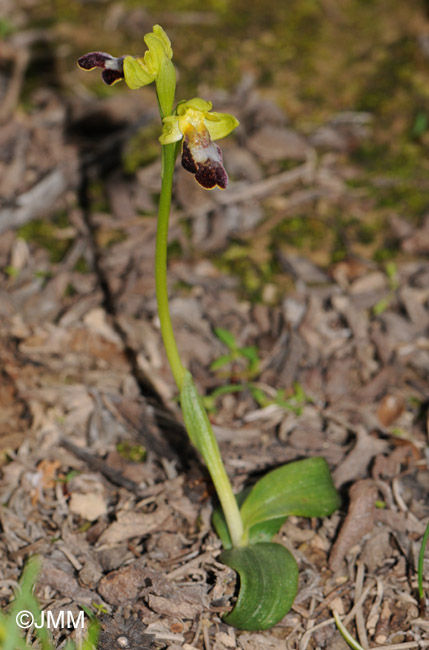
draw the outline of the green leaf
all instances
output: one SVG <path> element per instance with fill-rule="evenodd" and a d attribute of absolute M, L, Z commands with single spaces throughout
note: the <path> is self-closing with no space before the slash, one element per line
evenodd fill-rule
<path fill-rule="evenodd" d="M 372 310 L 374 315 L 377 316 L 382 314 L 389 306 L 392 300 L 392 296 L 393 295 L 389 294 L 380 299 L 373 307 Z"/>
<path fill-rule="evenodd" d="M 234 609 L 223 618 L 225 622 L 237 628 L 251 631 L 268 629 L 273 626 L 284 617 L 292 605 L 297 592 L 298 578 L 298 568 L 295 560 L 290 552 L 283 546 L 273 543 L 260 543 L 250 546 L 235 548 L 221 552 L 220 560 L 238 573 L 240 581 L 240 589 Z"/>
<path fill-rule="evenodd" d="M 424 112 L 420 111 L 416 116 L 412 128 L 412 135 L 415 137 L 419 137 L 427 131 L 428 127 L 428 115 Z"/>
<path fill-rule="evenodd" d="M 264 391 L 258 387 L 255 386 L 251 384 L 249 386 L 249 390 L 252 396 L 258 404 L 260 406 L 263 408 L 268 405 L 272 403 L 274 403 L 269 399 Z"/>
<path fill-rule="evenodd" d="M 249 346 L 247 347 L 243 347 L 238 350 L 240 354 L 248 360 L 254 363 L 259 363 L 260 359 L 259 360 L 258 348 L 255 346 Z"/>
<path fill-rule="evenodd" d="M 238 384 L 226 384 L 228 385 L 221 386 L 215 389 L 208 395 L 202 397 L 202 402 L 204 406 L 207 410 L 212 412 L 216 410 L 216 402 L 218 398 L 226 394 L 236 393 L 244 390 L 248 387 L 246 385 Z"/>
<path fill-rule="evenodd" d="M 340 498 L 333 484 L 329 468 L 325 460 L 319 457 L 314 457 L 290 463 L 268 473 L 255 484 L 241 507 L 241 513 L 244 529 L 249 533 L 251 528 L 257 524 L 270 520 L 291 515 L 310 517 L 320 517 L 332 514 L 340 505 Z"/>
<path fill-rule="evenodd" d="M 211 425 L 204 407 L 201 396 L 199 395 L 189 371 L 184 376 L 180 399 L 184 421 L 190 440 L 196 448 L 201 454 L 209 469 L 212 456 L 218 454 L 218 445 L 212 430 Z"/>
<path fill-rule="evenodd" d="M 215 332 L 216 337 L 230 349 L 234 351 L 237 347 L 236 339 L 232 333 L 222 328 L 215 328 L 214 332 Z"/>
<path fill-rule="evenodd" d="M 429 536 L 429 522 L 426 527 L 425 532 L 423 536 L 420 549 L 418 561 L 418 592 L 420 601 L 423 601 L 424 597 L 423 578 L 424 561 L 425 551 L 427 540 Z"/>
<path fill-rule="evenodd" d="M 231 355 L 229 354 L 227 355 L 223 355 L 214 360 L 210 366 L 210 370 L 213 371 L 218 369 L 222 367 L 231 362 Z"/>
<path fill-rule="evenodd" d="M 235 546 L 239 546 L 243 535 L 243 528 L 239 510 L 221 456 L 217 441 L 214 435 L 208 416 L 190 373 L 185 371 L 183 377 L 180 398 L 184 422 L 190 439 L 194 446 L 198 449 L 206 464 L 224 512 L 232 542 Z"/>
<path fill-rule="evenodd" d="M 287 517 L 282 517 L 270 520 L 257 524 L 250 529 L 248 536 L 248 544 L 254 544 L 265 542 L 270 542 L 274 536 L 278 533 L 282 525 L 286 521 Z M 224 549 L 231 549 L 232 545 L 226 521 L 221 507 L 218 504 L 214 509 L 212 517 L 212 523 L 223 545 Z M 243 491 L 236 495 L 236 499 L 239 507 L 243 503 L 250 491 L 250 488 L 245 488 Z"/>
<path fill-rule="evenodd" d="M 258 348 L 254 346 L 238 348 L 238 353 L 247 360 L 248 364 L 248 376 L 256 376 L 259 372 L 260 360 L 259 355 Z"/>
<path fill-rule="evenodd" d="M 248 538 L 249 544 L 257 544 L 263 542 L 271 542 L 272 538 L 277 534 L 287 518 L 287 516 L 282 516 L 277 518 L 261 522 L 255 525 L 250 528 Z"/>
<path fill-rule="evenodd" d="M 232 545 L 227 524 L 221 506 L 217 505 L 214 510 L 212 516 L 212 523 L 216 532 L 222 543 L 224 549 L 228 549 L 232 548 Z"/>

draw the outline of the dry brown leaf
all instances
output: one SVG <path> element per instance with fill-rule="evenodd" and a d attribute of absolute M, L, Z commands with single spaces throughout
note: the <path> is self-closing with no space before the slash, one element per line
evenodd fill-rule
<path fill-rule="evenodd" d="M 136 599 L 138 596 L 147 579 L 147 570 L 145 567 L 145 561 L 143 558 L 132 564 L 109 573 L 101 579 L 98 585 L 98 591 L 104 600 L 110 604 L 117 606 Z"/>
<path fill-rule="evenodd" d="M 94 521 L 107 513 L 107 506 L 105 500 L 101 494 L 93 493 L 95 494 L 84 494 L 76 492 L 71 495 L 69 503 L 69 508 L 71 512 L 89 521 Z"/>
<path fill-rule="evenodd" d="M 387 448 L 387 442 L 369 435 L 363 427 L 357 428 L 357 440 L 356 444 L 351 451 L 333 473 L 334 483 L 338 487 L 344 483 L 355 479 L 364 475 L 372 458 Z"/>
<path fill-rule="evenodd" d="M 370 479 L 362 479 L 354 484 L 350 490 L 350 503 L 347 515 L 336 541 L 333 546 L 329 559 L 329 565 L 332 571 L 336 572 L 340 570 L 344 558 L 351 547 L 360 541 L 363 536 L 371 531 L 374 525 L 375 509 L 375 503 L 377 496 L 377 488 L 374 482 Z"/>
<path fill-rule="evenodd" d="M 377 416 L 380 422 L 383 426 L 387 427 L 394 423 L 397 418 L 401 415 L 405 408 L 405 399 L 400 395 L 389 394 L 384 396 L 377 410 Z"/>
<path fill-rule="evenodd" d="M 197 614 L 201 611 L 201 603 L 191 603 L 186 601 L 172 593 L 170 597 L 166 597 L 151 595 L 148 596 L 148 604 L 151 609 L 161 616 L 166 616 L 176 618 L 194 619 Z"/>
<path fill-rule="evenodd" d="M 117 514 L 117 521 L 113 522 L 101 535 L 98 541 L 98 545 L 105 544 L 116 544 L 135 537 L 141 537 L 155 531 L 165 524 L 171 513 L 170 507 L 161 504 L 154 512 L 145 514 L 146 513 L 127 511 L 119 511 Z"/>
<path fill-rule="evenodd" d="M 415 458 L 415 449 L 412 444 L 407 441 L 406 442 L 398 441 L 398 446 L 388 455 L 380 454 L 376 456 L 372 469 L 372 475 L 375 481 L 385 477 L 393 477 L 399 474 L 402 465 L 409 464 L 411 459 Z"/>
<path fill-rule="evenodd" d="M 89 605 L 92 605 L 94 601 L 94 592 L 89 589 L 80 587 L 76 579 L 71 575 L 60 569 L 56 568 L 50 560 L 44 558 L 42 570 L 38 580 L 38 584 L 48 586 L 66 597 L 72 598 L 79 602 Z"/>

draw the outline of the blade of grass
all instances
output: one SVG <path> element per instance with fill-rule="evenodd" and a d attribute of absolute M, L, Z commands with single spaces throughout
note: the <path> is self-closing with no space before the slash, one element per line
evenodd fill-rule
<path fill-rule="evenodd" d="M 354 639 L 345 627 L 341 621 L 336 611 L 332 609 L 332 612 L 337 628 L 344 639 L 349 646 L 354 650 L 365 650 L 358 642 L 358 641 Z"/>
<path fill-rule="evenodd" d="M 424 600 L 423 580 L 424 558 L 426 545 L 429 534 L 429 523 L 428 523 L 424 534 L 422 540 L 419 554 L 418 563 L 418 592 L 420 601 Z"/>

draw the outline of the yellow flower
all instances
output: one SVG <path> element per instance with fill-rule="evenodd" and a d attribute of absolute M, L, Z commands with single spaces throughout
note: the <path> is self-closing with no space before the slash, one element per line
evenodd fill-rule
<path fill-rule="evenodd" d="M 177 115 L 166 116 L 163 120 L 163 131 L 159 141 L 164 145 L 182 140 L 182 165 L 188 171 L 194 174 L 198 183 L 207 190 L 217 186 L 224 190 L 228 182 L 228 177 L 223 164 L 221 148 L 212 141 L 225 137 L 240 124 L 233 115 L 223 113 L 211 112 L 212 104 L 199 98 L 194 99 L 178 104 L 176 111 Z"/>
<path fill-rule="evenodd" d="M 171 61 L 173 54 L 170 41 L 167 35 L 160 25 L 155 25 L 152 32 L 145 35 L 144 40 L 148 48 L 143 57 L 138 57 L 126 56 L 124 59 L 124 77 L 127 84 L 131 89 L 137 89 L 154 81 L 158 77 L 165 67 L 172 65 Z"/>
<path fill-rule="evenodd" d="M 85 70 L 91 70 L 97 67 L 103 68 L 102 78 L 109 86 L 123 79 L 131 89 L 136 89 L 149 84 L 155 80 L 160 109 L 162 117 L 171 114 L 174 102 L 175 86 L 176 79 L 174 66 L 171 60 L 173 55 L 170 40 L 161 26 L 155 25 L 151 33 L 145 34 L 144 40 L 148 48 L 144 56 L 135 56 L 125 55 L 116 58 L 104 52 L 91 52 L 79 58 L 77 63 L 79 67 Z"/>

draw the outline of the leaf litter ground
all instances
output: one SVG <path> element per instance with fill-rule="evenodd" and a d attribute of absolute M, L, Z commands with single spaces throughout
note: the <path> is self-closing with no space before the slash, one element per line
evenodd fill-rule
<path fill-rule="evenodd" d="M 35 552 L 44 559 L 37 591 L 43 609 L 78 612 L 81 604 L 103 611 L 100 649 L 114 650 L 125 636 L 128 648 L 212 649 L 345 648 L 331 615 L 334 609 L 364 648 L 423 648 L 429 645 L 429 625 L 417 599 L 417 561 L 421 539 L 429 518 L 427 435 L 429 285 L 428 220 L 417 227 L 393 212 L 389 222 L 398 257 L 390 267 L 369 260 L 349 241 L 348 256 L 334 264 L 281 242 L 275 249 L 276 273 L 264 284 L 257 272 L 267 263 L 267 247 L 297 214 L 316 225 L 341 210 L 363 217 L 375 208 L 369 196 L 349 182 L 357 175 L 351 150 L 370 135 L 367 114 L 341 114 L 310 136 L 296 132 L 276 106 L 260 96 L 250 82 L 244 81 L 230 97 L 220 93 L 215 108 L 237 113 L 242 125 L 238 139 L 225 143 L 225 159 L 232 181 L 227 192 L 202 193 L 183 169 L 178 169 L 171 223 L 171 309 L 179 346 L 202 391 L 209 394 L 221 384 L 242 382 L 246 368 L 237 363 L 225 377 L 208 369 L 227 350 L 213 334 L 220 326 L 233 334 L 240 346 L 256 346 L 262 362 L 254 384 L 273 400 L 262 408 L 247 389 L 219 397 L 212 419 L 235 491 L 283 462 L 315 455 L 326 457 L 344 502 L 340 511 L 324 521 L 289 518 L 277 537 L 294 555 L 300 568 L 300 590 L 291 611 L 275 629 L 264 633 L 239 633 L 222 623 L 221 615 L 232 607 L 236 575 L 216 559 L 221 549 L 211 525 L 213 491 L 209 479 L 184 434 L 170 374 L 162 348 L 156 313 L 153 270 L 156 195 L 159 190 L 159 161 L 153 160 L 128 177 L 121 170 L 119 153 L 139 127 L 153 124 L 149 94 L 144 115 L 132 94 L 90 102 L 75 98 L 68 110 L 54 93 L 39 91 L 31 116 L 10 115 L 0 132 L 4 144 L 1 163 L 8 174 L 0 216 L 2 281 L 0 421 L 1 469 L 0 601 L 7 608 L 26 558 Z M 231 252 L 231 241 L 251 262 L 240 276 L 229 274 L 217 259 Z M 275 401 L 278 388 L 290 397 L 299 383 L 305 396 L 299 413 Z M 56 630 L 57 647 L 80 632 Z M 96 143 L 83 129 L 91 120 L 99 126 Z M 249 281 L 255 278 L 258 301 L 249 300 Z"/>

